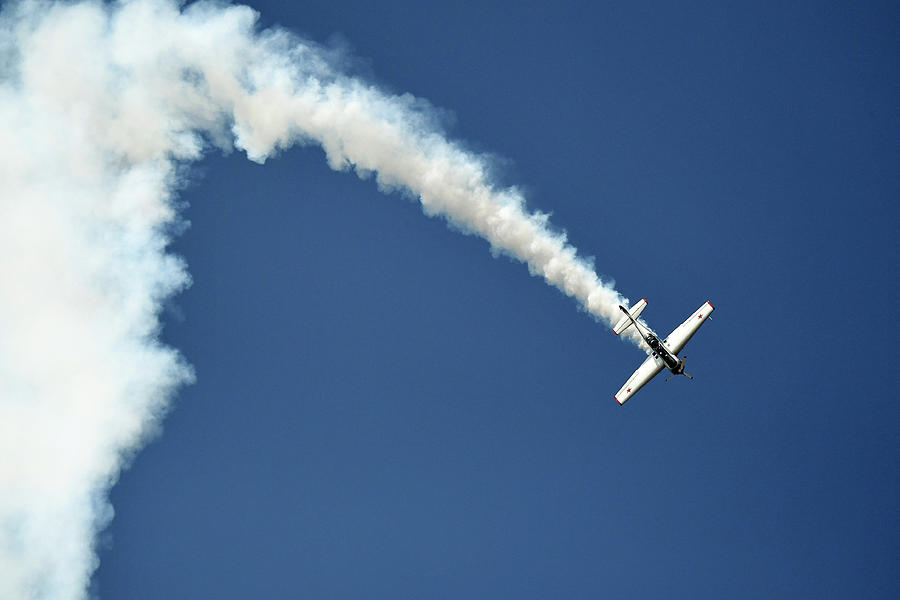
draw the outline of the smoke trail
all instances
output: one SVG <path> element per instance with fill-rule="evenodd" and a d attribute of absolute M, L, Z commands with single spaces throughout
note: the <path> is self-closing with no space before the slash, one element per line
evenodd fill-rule
<path fill-rule="evenodd" d="M 443 217 L 459 230 L 486 238 L 495 252 L 514 257 L 604 321 L 615 321 L 621 297 L 599 279 L 561 233 L 549 229 L 546 215 L 527 212 L 520 192 L 493 186 L 486 161 L 444 138 L 425 104 L 410 96 L 390 95 L 342 73 L 324 51 L 281 30 L 255 31 L 256 14 L 247 7 L 200 3 L 182 9 L 170 0 L 135 0 L 118 4 L 25 2 L 6 6 L 0 15 L 0 418 L 0 598 L 82 598 L 97 561 L 93 548 L 94 535 L 112 516 L 106 495 L 127 458 L 153 430 L 170 396 L 193 375 L 176 351 L 158 344 L 160 303 L 190 283 L 184 264 L 166 251 L 171 229 L 179 223 L 173 200 L 178 164 L 199 159 L 208 147 L 239 148 L 258 163 L 294 143 L 322 145 L 331 168 L 374 176 L 382 190 L 400 189 L 420 199 L 425 214 Z"/>

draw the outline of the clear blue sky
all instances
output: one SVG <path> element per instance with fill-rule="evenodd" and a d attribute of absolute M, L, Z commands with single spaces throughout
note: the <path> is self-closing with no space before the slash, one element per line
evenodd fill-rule
<path fill-rule="evenodd" d="M 164 337 L 196 366 L 197 382 L 181 391 L 158 438 L 138 454 L 111 494 L 117 516 L 104 534 L 93 590 L 103 598 L 890 598 L 900 596 L 897 379 L 898 213 L 898 11 L 896 3 L 678 3 L 366 2 L 318 0 L 300 3 L 254 2 L 265 25 L 280 24 L 321 43 L 339 39 L 352 48 L 358 70 L 392 91 L 413 93 L 454 114 L 453 139 L 504 158 L 502 182 L 526 188 L 531 206 L 543 210 L 627 297 L 649 299 L 646 320 L 665 334 L 709 298 L 718 310 L 686 349 L 694 380 L 654 381 L 622 408 L 612 397 L 643 357 L 517 263 L 491 257 L 486 242 L 451 231 L 404 197 L 381 194 L 372 182 L 329 170 L 318 148 L 293 149 L 260 167 L 240 155 L 207 157 L 182 195 L 192 227 L 176 240 L 195 282 L 167 311 Z"/>

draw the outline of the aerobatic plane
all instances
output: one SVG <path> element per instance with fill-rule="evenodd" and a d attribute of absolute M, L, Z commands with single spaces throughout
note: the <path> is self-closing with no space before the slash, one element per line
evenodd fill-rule
<path fill-rule="evenodd" d="M 665 367 L 673 374 L 669 378 L 679 375 L 694 379 L 684 371 L 685 357 L 679 359 L 678 354 L 714 310 L 713 305 L 708 301 L 696 311 L 662 341 L 647 327 L 639 324 L 637 320 L 647 305 L 647 301 L 643 299 L 628 310 L 620 305 L 620 310 L 625 314 L 612 330 L 617 336 L 633 325 L 650 349 L 650 354 L 615 395 L 615 399 L 621 406 Z"/>

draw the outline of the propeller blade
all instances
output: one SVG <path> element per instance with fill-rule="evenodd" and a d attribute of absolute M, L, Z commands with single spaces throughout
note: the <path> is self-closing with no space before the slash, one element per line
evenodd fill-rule
<path fill-rule="evenodd" d="M 684 356 L 681 361 L 680 370 L 683 375 L 692 380 L 693 378 L 692 376 L 684 371 L 684 366 L 687 358 L 688 357 Z"/>

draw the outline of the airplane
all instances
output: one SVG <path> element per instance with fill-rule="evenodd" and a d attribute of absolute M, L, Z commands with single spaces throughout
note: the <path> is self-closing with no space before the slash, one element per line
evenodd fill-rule
<path fill-rule="evenodd" d="M 651 353 L 631 376 L 614 397 L 621 406 L 666 367 L 672 374 L 667 380 L 680 374 L 692 379 L 694 378 L 684 371 L 685 357 L 679 359 L 678 354 L 714 310 L 714 306 L 708 301 L 696 311 L 662 341 L 648 328 L 640 325 L 637 320 L 647 305 L 646 299 L 642 299 L 629 310 L 620 305 L 620 310 L 625 314 L 612 330 L 617 336 L 633 325 L 649 348 Z"/>

